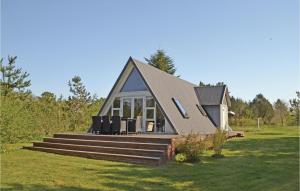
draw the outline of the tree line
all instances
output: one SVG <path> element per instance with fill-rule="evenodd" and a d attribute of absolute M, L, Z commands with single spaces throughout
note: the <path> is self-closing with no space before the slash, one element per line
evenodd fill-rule
<path fill-rule="evenodd" d="M 246 125 L 252 125 L 256 124 L 259 118 L 264 124 L 270 124 L 274 125 L 274 124 L 283 126 L 287 125 L 294 126 L 294 125 L 299 126 L 300 124 L 300 94 L 297 90 L 296 94 L 296 98 L 289 100 L 289 102 L 285 102 L 284 100 L 278 99 L 272 104 L 262 94 L 258 94 L 252 101 L 245 101 L 240 98 L 235 98 L 231 95 L 231 103 L 232 105 L 230 109 L 235 112 L 235 116 L 230 117 L 230 123 L 233 125 L 245 126 Z"/>
<path fill-rule="evenodd" d="M 29 79 L 29 73 L 23 72 L 21 68 L 16 68 L 16 61 L 17 57 L 8 56 L 7 64 L 3 65 L 3 57 L 0 61 L 0 70 L 1 74 L 0 89 L 1 96 L 0 97 L 0 127 L 1 143 L 14 143 L 22 141 L 30 141 L 45 136 L 50 136 L 54 133 L 59 132 L 71 132 L 86 131 L 90 125 L 92 115 L 96 115 L 100 108 L 104 102 L 104 98 L 97 98 L 97 96 L 92 96 L 87 90 L 79 76 L 74 76 L 68 83 L 69 88 L 71 95 L 67 99 L 62 96 L 57 97 L 54 93 L 47 91 L 38 96 L 32 94 L 30 90 L 31 82 Z M 235 112 L 235 115 L 230 117 L 230 125 L 244 126 L 249 125 L 255 125 L 258 118 L 265 124 L 300 125 L 300 93 L 296 92 L 296 98 L 289 100 L 289 104 L 279 98 L 275 103 L 271 104 L 262 94 L 258 94 L 252 101 L 246 101 L 240 98 L 231 97 L 231 106 L 230 110 Z M 167 56 L 164 50 L 158 50 L 148 58 L 144 58 L 148 64 L 172 75 L 175 75 L 176 69 L 172 58 Z M 221 82 L 215 84 L 206 84 L 200 81 L 199 86 L 206 86 L 225 85 Z"/>
<path fill-rule="evenodd" d="M 54 133 L 59 132 L 73 132 L 86 131 L 91 122 L 91 116 L 96 114 L 105 100 L 96 96 L 91 96 L 87 90 L 79 76 L 74 76 L 68 83 L 71 95 L 68 98 L 58 97 L 53 93 L 48 91 L 43 92 L 40 96 L 33 95 L 30 90 L 31 82 L 29 79 L 29 74 L 16 67 L 16 61 L 17 57 L 8 56 L 8 62 L 5 66 L 1 58 L 0 69 L 2 75 L 0 83 L 1 98 L 0 103 L 1 103 L 0 122 L 1 144 L 6 143 L 12 143 L 30 141 L 45 136 L 50 136 Z"/>
<path fill-rule="evenodd" d="M 281 99 L 277 99 L 273 104 L 266 98 L 261 93 L 256 95 L 252 101 L 246 101 L 240 98 L 235 98 L 234 96 L 230 96 L 231 106 L 229 109 L 235 113 L 234 117 L 229 115 L 229 121 L 230 125 L 239 126 L 256 125 L 258 119 L 264 124 L 269 124 L 285 126 L 286 125 L 300 125 L 300 92 L 296 90 L 296 98 L 290 99 L 288 103 Z M 199 86 L 220 86 L 225 85 L 224 82 L 219 82 L 215 84 L 206 84 L 200 81 Z"/>

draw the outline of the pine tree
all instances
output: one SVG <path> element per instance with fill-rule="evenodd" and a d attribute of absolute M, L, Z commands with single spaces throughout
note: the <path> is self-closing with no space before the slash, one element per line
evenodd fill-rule
<path fill-rule="evenodd" d="M 0 81 L 1 94 L 4 95 L 12 91 L 17 90 L 21 92 L 26 88 L 30 86 L 31 85 L 31 81 L 29 80 L 25 80 L 28 78 L 29 74 L 26 72 L 22 72 L 22 69 L 20 68 L 16 68 L 15 63 L 15 62 L 17 58 L 15 55 L 14 57 L 8 56 L 8 63 L 5 67 L 3 64 L 3 58 L 1 58 L 0 63 L 0 71 L 2 75 L 2 77 Z"/>
<path fill-rule="evenodd" d="M 291 110 L 292 114 L 294 117 L 294 124 L 300 126 L 300 93 L 298 90 L 296 93 L 297 97 L 298 98 L 296 98 L 289 100 L 291 106 Z"/>
<path fill-rule="evenodd" d="M 90 102 L 92 98 L 91 98 L 90 94 L 86 89 L 82 82 L 80 77 L 79 76 L 75 76 L 71 79 L 73 80 L 68 82 L 68 83 L 70 90 L 70 91 L 73 95 L 68 99 L 75 100 L 75 99 L 78 100 L 81 102 L 86 103 Z"/>
<path fill-rule="evenodd" d="M 157 52 L 151 55 L 149 59 L 147 58 L 145 58 L 146 62 L 150 65 L 168 73 L 172 75 L 174 75 L 176 71 L 176 69 L 174 65 L 173 60 L 172 61 L 171 57 L 167 56 L 165 51 L 163 50 L 157 50 Z"/>
<path fill-rule="evenodd" d="M 72 93 L 72 96 L 69 96 L 68 102 L 69 108 L 70 127 L 69 127 L 72 131 L 76 130 L 80 127 L 84 127 L 81 125 L 85 124 L 86 118 L 85 113 L 87 112 L 87 108 L 91 102 L 92 100 L 90 94 L 86 89 L 82 82 L 80 77 L 78 76 L 74 76 L 71 81 L 67 82 L 70 88 L 70 92 Z"/>

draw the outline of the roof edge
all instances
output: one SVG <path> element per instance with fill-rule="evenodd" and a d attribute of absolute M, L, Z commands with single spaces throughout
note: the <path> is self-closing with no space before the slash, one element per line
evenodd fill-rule
<path fill-rule="evenodd" d="M 164 109 L 159 102 L 154 93 L 153 93 L 151 88 L 146 80 L 142 74 L 140 70 L 135 62 L 135 60 L 130 57 L 133 62 L 134 65 L 138 71 L 143 80 L 144 80 L 145 84 L 153 97 L 161 109 L 164 115 L 167 119 L 174 131 L 179 135 L 179 132 L 178 131 L 174 126 L 172 122 L 164 110 Z M 139 62 L 141 61 L 136 60 Z"/>
<path fill-rule="evenodd" d="M 119 83 L 120 80 L 122 75 L 129 64 L 131 60 L 134 64 L 134 61 L 131 56 L 130 56 L 122 70 L 113 86 L 105 100 L 105 101 L 97 114 L 99 116 L 102 111 L 103 111 L 104 107 L 107 103 L 108 102 L 108 98 L 110 97 L 118 83 Z"/>

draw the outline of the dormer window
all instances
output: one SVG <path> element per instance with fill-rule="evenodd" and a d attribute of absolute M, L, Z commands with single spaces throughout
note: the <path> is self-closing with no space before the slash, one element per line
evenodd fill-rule
<path fill-rule="evenodd" d="M 203 116 L 207 116 L 207 114 L 205 110 L 204 111 L 203 107 L 197 104 L 198 105 L 196 105 L 199 110 Z"/>
<path fill-rule="evenodd" d="M 181 114 L 184 118 L 189 118 L 188 114 L 182 105 L 179 100 L 173 97 L 172 99 L 177 108 Z"/>

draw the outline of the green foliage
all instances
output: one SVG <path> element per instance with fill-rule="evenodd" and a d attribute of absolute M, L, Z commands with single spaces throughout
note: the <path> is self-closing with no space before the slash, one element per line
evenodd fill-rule
<path fill-rule="evenodd" d="M 296 125 L 300 126 L 300 93 L 298 90 L 296 93 L 297 97 L 293 99 L 289 100 L 291 107 L 291 115 L 293 116 L 292 120 L 292 124 L 295 125 Z"/>
<path fill-rule="evenodd" d="M 231 125 L 243 126 L 251 124 L 252 125 L 253 125 L 257 122 L 254 120 L 253 119 L 253 112 L 251 108 L 250 107 L 249 103 L 239 98 L 235 98 L 232 96 L 230 97 L 231 103 L 230 111 L 231 110 L 235 112 L 235 116 L 230 116 L 229 120 Z"/>
<path fill-rule="evenodd" d="M 227 139 L 226 136 L 226 132 L 220 129 L 217 129 L 217 130 L 213 137 L 213 145 L 214 155 L 212 156 L 222 156 L 222 153 L 223 147 Z"/>
<path fill-rule="evenodd" d="M 69 87 L 72 94 L 73 95 L 68 98 L 67 104 L 68 104 L 70 123 L 69 128 L 70 131 L 73 131 L 81 127 L 85 124 L 87 120 L 91 120 L 85 115 L 87 113 L 88 109 L 88 108 L 91 104 L 92 99 L 89 92 L 86 89 L 82 82 L 80 77 L 78 76 L 74 76 L 71 81 L 68 82 Z"/>
<path fill-rule="evenodd" d="M 70 90 L 70 91 L 73 95 L 69 97 L 69 100 L 75 100 L 77 101 L 81 104 L 88 103 L 91 101 L 91 97 L 89 92 L 86 89 L 82 82 L 80 77 L 78 76 L 74 76 L 71 81 L 68 82 L 68 83 Z"/>
<path fill-rule="evenodd" d="M 281 125 L 284 126 L 284 124 L 286 121 L 289 114 L 288 109 L 288 108 L 287 104 L 283 101 L 279 99 L 277 99 L 277 100 L 274 104 L 274 115 L 275 113 L 274 118 L 275 122 L 280 121 Z"/>
<path fill-rule="evenodd" d="M 105 99 L 99 99 L 95 98 L 87 103 L 88 102 L 84 102 L 76 109 L 80 110 L 80 119 L 77 114 L 78 120 L 76 120 L 74 116 L 74 108 L 73 101 L 76 102 L 76 99 L 64 100 L 61 96 L 58 100 L 52 92 L 43 92 L 39 98 L 29 93 L 13 92 L 13 91 L 1 96 L 0 119 L 0 128 L 1 142 L 2 144 L 11 143 L 31 141 L 32 140 L 51 135 L 56 132 L 79 131 L 86 131 L 90 125 L 91 121 L 91 116 L 96 114 L 103 103 Z"/>
<path fill-rule="evenodd" d="M 188 159 L 187 158 L 185 154 L 178 153 L 180 154 L 176 154 L 175 159 L 177 162 L 184 162 Z"/>
<path fill-rule="evenodd" d="M 186 136 L 182 138 L 183 139 L 177 141 L 176 146 L 176 153 L 180 154 L 184 154 L 186 157 L 186 161 L 191 162 L 195 162 L 200 160 L 200 156 L 204 151 L 206 148 L 206 144 L 203 138 L 198 134 L 191 133 Z"/>
<path fill-rule="evenodd" d="M 1 96 L 1 108 L 0 127 L 1 143 L 13 143 L 30 141 L 45 136 L 49 136 L 56 132 L 79 131 L 87 131 L 88 128 L 91 122 L 91 116 L 96 114 L 103 103 L 104 99 L 97 99 L 92 101 L 89 106 L 83 106 L 87 109 L 82 114 L 84 120 L 75 122 L 78 123 L 74 125 L 74 118 L 71 118 L 73 112 L 69 105 L 69 100 L 57 99 L 51 92 L 44 92 L 40 97 L 36 97 L 30 94 L 11 92 L 5 96 Z M 76 129 L 71 127 L 76 126 Z"/>
<path fill-rule="evenodd" d="M 174 65 L 173 60 L 172 61 L 171 57 L 167 56 L 164 50 L 156 50 L 158 51 L 154 54 L 150 56 L 150 59 L 146 58 L 145 59 L 148 64 L 157 68 L 170 74 L 174 75 L 176 71 L 176 69 Z"/>
<path fill-rule="evenodd" d="M 272 118 L 274 115 L 274 113 L 272 105 L 262 94 L 258 94 L 253 100 L 250 104 L 250 106 L 252 109 L 253 113 L 256 118 L 262 118 L 263 121 L 268 124 L 270 123 Z"/>
<path fill-rule="evenodd" d="M 201 87 L 209 87 L 218 86 L 222 86 L 226 84 L 223 82 L 218 82 L 215 84 L 211 84 L 209 83 L 207 84 L 201 81 L 199 83 L 200 88 Z"/>
<path fill-rule="evenodd" d="M 105 99 L 99 99 L 95 96 L 92 98 L 82 82 L 80 76 L 75 76 L 68 84 L 72 94 L 67 101 L 61 97 L 58 100 L 53 93 L 45 91 L 38 97 L 31 94 L 30 91 L 24 92 L 24 89 L 30 86 L 30 80 L 27 80 L 29 73 L 23 72 L 21 68 L 16 68 L 15 63 L 17 57 L 8 57 L 8 62 L 7 66 L 3 66 L 3 59 L 1 59 L 0 69 L 2 74 L 1 85 L 1 94 L 0 101 L 1 105 L 0 110 L 0 124 L 1 146 L 1 150 L 6 151 L 7 149 L 3 144 L 29 141 L 53 134 L 57 132 L 76 131 L 86 131 L 90 125 L 91 121 L 91 116 L 96 114 L 103 103 Z"/>
<path fill-rule="evenodd" d="M 16 56 L 14 57 L 8 56 L 8 63 L 5 67 L 5 65 L 3 65 L 3 58 L 1 58 L 0 63 L 0 70 L 2 78 L 1 77 L 0 85 L 1 91 L 1 95 L 6 95 L 6 94 L 15 90 L 19 91 L 23 91 L 23 90 L 31 85 L 31 81 L 29 80 L 25 80 L 28 78 L 29 74 L 26 72 L 22 72 L 22 69 L 20 68 L 16 68 L 15 63 L 15 62 L 17 58 Z"/>

